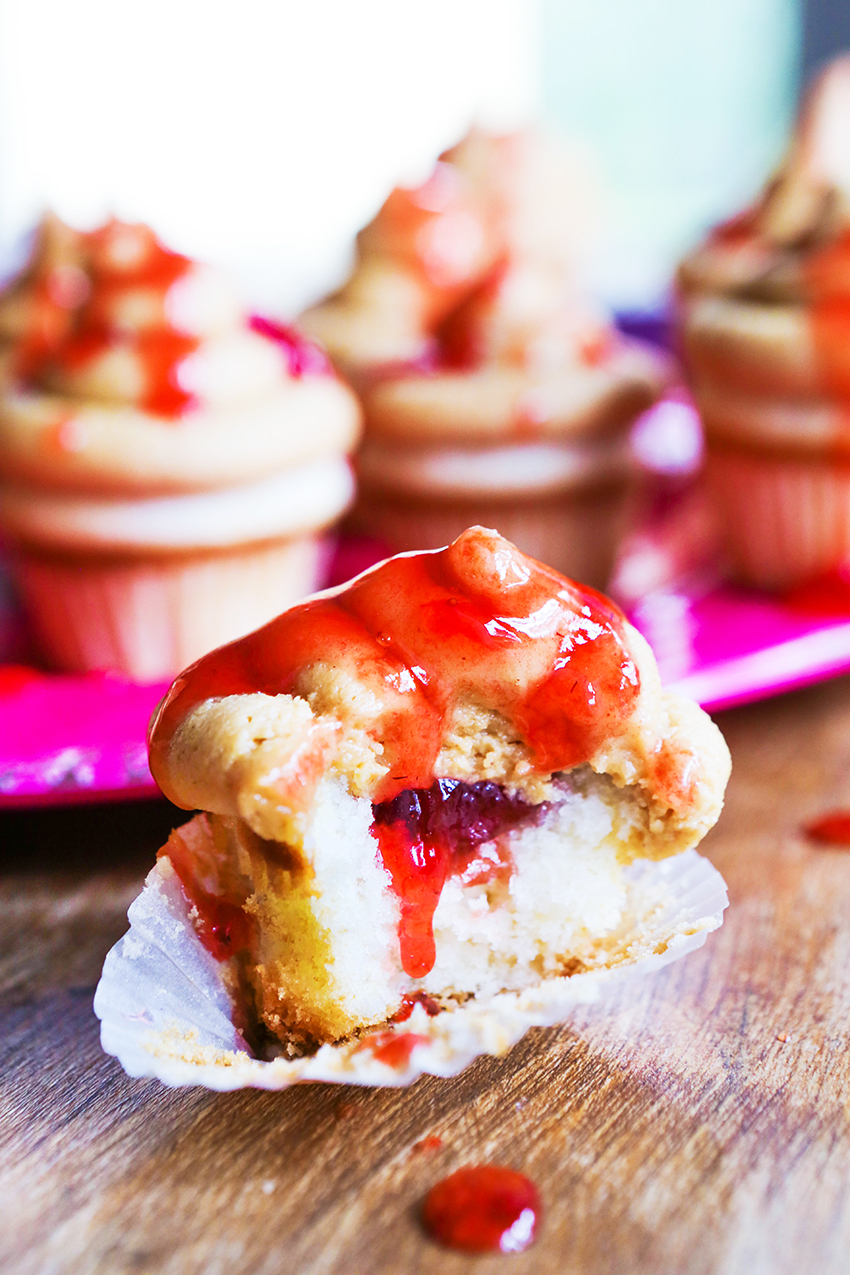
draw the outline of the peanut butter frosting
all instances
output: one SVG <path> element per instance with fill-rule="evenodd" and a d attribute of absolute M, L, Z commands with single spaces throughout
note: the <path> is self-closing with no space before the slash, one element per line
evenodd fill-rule
<path fill-rule="evenodd" d="M 665 361 L 616 337 L 604 312 L 590 301 L 581 284 L 578 211 L 585 202 L 582 181 L 558 144 L 534 129 L 498 137 L 475 129 L 455 147 L 442 155 L 429 181 L 415 190 L 395 189 L 372 222 L 359 235 L 355 270 L 341 291 L 302 316 L 304 328 L 324 342 L 335 361 L 362 394 L 368 432 L 387 436 L 480 441 L 515 434 L 593 432 L 632 418 L 655 399 L 669 373 Z"/>
<path fill-rule="evenodd" d="M 850 57 L 841 57 L 829 65 L 810 89 L 781 168 L 749 209 L 718 227 L 680 266 L 678 282 L 681 300 L 684 350 L 707 435 L 718 442 L 769 453 L 845 460 L 848 453 L 846 421 L 850 398 L 850 89 Z"/>
<path fill-rule="evenodd" d="M 696 844 L 718 817 L 730 763 L 721 735 L 700 708 L 662 690 L 652 652 L 613 604 L 524 555 L 494 531 L 472 527 L 445 550 L 392 558 L 346 585 L 294 607 L 264 628 L 201 659 L 176 680 L 151 726 L 151 769 L 166 795 L 178 805 L 241 819 L 261 838 L 299 845 L 313 792 L 326 771 L 338 774 L 352 794 L 387 803 L 407 789 L 427 789 L 437 776 L 472 783 L 490 780 L 535 802 L 545 800 L 554 775 L 584 767 L 638 793 L 645 815 L 624 853 L 662 858 Z"/>
<path fill-rule="evenodd" d="M 209 489 L 258 479 L 270 471 L 350 451 L 357 439 L 360 415 L 352 395 L 337 381 L 319 350 L 290 330 L 248 318 L 221 274 L 163 246 L 148 227 L 112 221 L 91 233 L 76 232 L 51 215 L 38 230 L 30 263 L 0 296 L 0 364 L 4 381 L 0 403 L 0 472 L 13 481 L 101 495 L 153 495 Z"/>

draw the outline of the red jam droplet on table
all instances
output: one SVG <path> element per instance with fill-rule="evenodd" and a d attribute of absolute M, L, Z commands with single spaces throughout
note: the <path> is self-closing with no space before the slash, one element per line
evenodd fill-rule
<path fill-rule="evenodd" d="M 805 826 L 805 834 L 811 839 L 820 843 L 829 844 L 850 848 L 850 811 L 835 811 Z"/>
<path fill-rule="evenodd" d="M 520 1253 L 533 1244 L 541 1211 L 538 1192 L 532 1181 L 516 1171 L 496 1165 L 462 1167 L 432 1188 L 424 1204 L 422 1216 L 425 1227 L 432 1236 L 445 1246 L 471 1253 L 499 1252 Z"/>

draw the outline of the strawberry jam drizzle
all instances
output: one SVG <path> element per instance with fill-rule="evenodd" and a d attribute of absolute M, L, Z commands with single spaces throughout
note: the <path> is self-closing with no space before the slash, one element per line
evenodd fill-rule
<path fill-rule="evenodd" d="M 253 920 L 238 903 L 223 898 L 205 889 L 198 879 L 196 858 L 200 848 L 207 851 L 213 847 L 206 816 L 198 816 L 188 824 L 174 830 L 158 856 L 168 858 L 180 882 L 183 893 L 193 911 L 193 923 L 195 931 L 202 944 L 216 960 L 222 961 L 250 946 L 253 934 Z"/>
<path fill-rule="evenodd" d="M 850 848 L 850 811 L 834 811 L 806 825 L 805 834 L 811 839 L 820 843 Z"/>
<path fill-rule="evenodd" d="M 508 1253 L 522 1252 L 533 1243 L 541 1211 L 539 1196 L 534 1183 L 522 1173 L 497 1165 L 464 1166 L 434 1186 L 426 1198 L 422 1214 L 423 1223 L 430 1234 L 443 1245 L 469 1253 L 499 1252 Z"/>
<path fill-rule="evenodd" d="M 36 282 L 33 330 L 17 351 L 17 372 L 25 381 L 37 383 L 50 367 L 78 371 L 119 345 L 128 347 L 143 369 L 144 388 L 138 401 L 143 410 L 162 417 L 177 418 L 193 403 L 193 396 L 178 385 L 175 371 L 182 360 L 200 346 L 200 339 L 175 331 L 163 317 L 159 326 L 132 334 L 115 331 L 113 316 L 115 304 L 129 291 L 144 290 L 159 294 L 163 301 L 170 288 L 192 268 L 191 259 L 162 246 L 148 227 L 125 225 L 114 220 L 92 233 L 78 235 L 80 258 L 89 286 L 77 307 L 69 307 L 54 301 L 51 274 Z"/>
<path fill-rule="evenodd" d="M 373 794 L 380 851 L 402 901 L 401 943 L 406 968 L 425 972 L 433 962 L 431 921 L 447 872 L 472 868 L 471 855 L 454 851 L 487 843 L 472 832 L 476 821 L 463 805 L 472 786 L 455 784 L 449 805 L 434 772 L 448 717 L 459 699 L 471 699 L 500 713 L 528 749 L 533 764 L 542 774 L 565 770 L 587 761 L 633 711 L 640 679 L 627 645 L 622 614 L 609 600 L 523 555 L 495 533 L 475 527 L 442 551 L 394 557 L 339 589 L 295 607 L 261 629 L 200 659 L 176 679 L 152 723 L 150 742 L 151 771 L 168 797 L 181 804 L 168 782 L 170 740 L 189 711 L 209 698 L 260 692 L 272 695 L 298 693 L 300 674 L 320 661 L 362 689 L 362 701 L 377 705 L 367 730 L 382 744 L 388 770 Z M 299 774 L 279 778 L 280 800 L 296 811 L 308 809 L 329 745 L 319 720 L 299 749 Z M 506 797 L 489 792 L 494 806 L 504 813 Z M 463 829 L 444 812 L 461 808 Z M 490 868 L 485 858 L 475 872 L 485 879 Z"/>
<path fill-rule="evenodd" d="M 409 1065 L 412 1053 L 418 1044 L 431 1044 L 429 1036 L 408 1032 L 397 1033 L 393 1031 L 385 1031 L 365 1037 L 357 1051 L 369 1049 L 374 1059 L 397 1071 L 404 1071 Z"/>
<path fill-rule="evenodd" d="M 331 364 L 322 349 L 304 336 L 294 327 L 258 316 L 253 316 L 249 321 L 249 325 L 254 332 L 276 343 L 285 356 L 288 374 L 297 379 L 319 375 L 330 375 L 332 371 Z"/>
<path fill-rule="evenodd" d="M 811 254 L 804 266 L 804 277 L 810 300 L 810 319 L 816 354 L 827 390 L 846 408 L 850 408 L 850 229 L 833 242 Z"/>
<path fill-rule="evenodd" d="M 401 906 L 399 938 L 402 969 L 412 978 L 425 977 L 433 967 L 436 955 L 432 920 L 448 875 L 464 874 L 480 843 L 491 842 L 511 828 L 534 817 L 537 810 L 517 795 L 510 795 L 491 781 L 470 785 L 451 779 L 440 779 L 427 790 L 406 790 L 390 801 L 373 805 L 374 825 L 383 864 L 389 872 Z M 477 884 L 487 880 L 482 871 L 475 879 Z"/>

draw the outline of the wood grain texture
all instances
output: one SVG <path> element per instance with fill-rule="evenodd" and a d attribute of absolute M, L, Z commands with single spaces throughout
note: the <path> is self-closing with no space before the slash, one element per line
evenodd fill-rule
<path fill-rule="evenodd" d="M 234 1275 L 542 1272 L 560 1275 L 771 1275 L 846 1272 L 850 1257 L 850 852 L 814 847 L 800 836 L 801 824 L 833 806 L 850 806 L 850 681 L 843 680 L 723 717 L 735 763 L 727 810 L 704 848 L 729 881 L 732 904 L 726 924 L 701 952 L 575 1016 L 563 1028 L 530 1033 L 504 1060 L 481 1060 L 453 1082 L 423 1079 L 411 1089 L 375 1091 L 308 1085 L 281 1094 L 168 1091 L 155 1083 L 130 1081 L 100 1050 L 90 999 L 104 953 L 125 927 L 124 912 L 172 819 L 163 803 L 2 817 L 0 1033 L 0 1270 L 36 1274 Z M 470 1259 L 438 1249 L 421 1234 L 416 1210 L 430 1184 L 460 1164 L 483 1160 L 512 1164 L 537 1180 L 547 1210 L 537 1245 L 523 1256 Z M 436 1151 L 415 1149 L 427 1134 L 444 1139 Z"/>

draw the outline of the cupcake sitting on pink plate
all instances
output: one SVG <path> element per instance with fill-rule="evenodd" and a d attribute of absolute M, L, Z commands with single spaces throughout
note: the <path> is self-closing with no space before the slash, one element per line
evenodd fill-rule
<path fill-rule="evenodd" d="M 326 544 L 323 533 L 346 511 L 354 492 L 348 457 L 359 436 L 359 407 L 317 348 L 289 330 L 248 318 L 220 274 L 162 246 L 148 227 L 111 221 L 92 233 L 76 232 L 49 216 L 38 230 L 30 262 L 0 296 L 0 528 L 39 644 L 49 663 L 68 670 L 118 669 L 144 681 L 165 678 L 209 650 L 258 626 L 320 584 Z"/>
<path fill-rule="evenodd" d="M 728 552 L 737 575 L 749 583 L 779 591 L 850 565 L 850 149 L 850 57 L 842 57 L 829 65 L 809 93 L 782 166 L 747 210 L 717 228 L 683 261 L 678 275 L 683 343 L 695 397 L 705 426 L 709 479 L 723 519 Z"/>
<path fill-rule="evenodd" d="M 325 344 L 338 368 L 358 390 L 365 410 L 365 441 L 357 460 L 360 493 L 353 520 L 400 550 L 440 547 L 475 522 L 496 527 L 527 552 L 571 576 L 601 587 L 610 573 L 631 475 L 627 435 L 635 418 L 658 398 L 669 376 L 668 361 L 651 349 L 620 337 L 581 285 L 584 180 L 559 143 L 534 129 L 497 137 L 475 130 L 442 156 L 428 182 L 416 189 L 395 189 L 358 239 L 358 261 L 342 290 L 303 315 L 301 325 Z"/>

